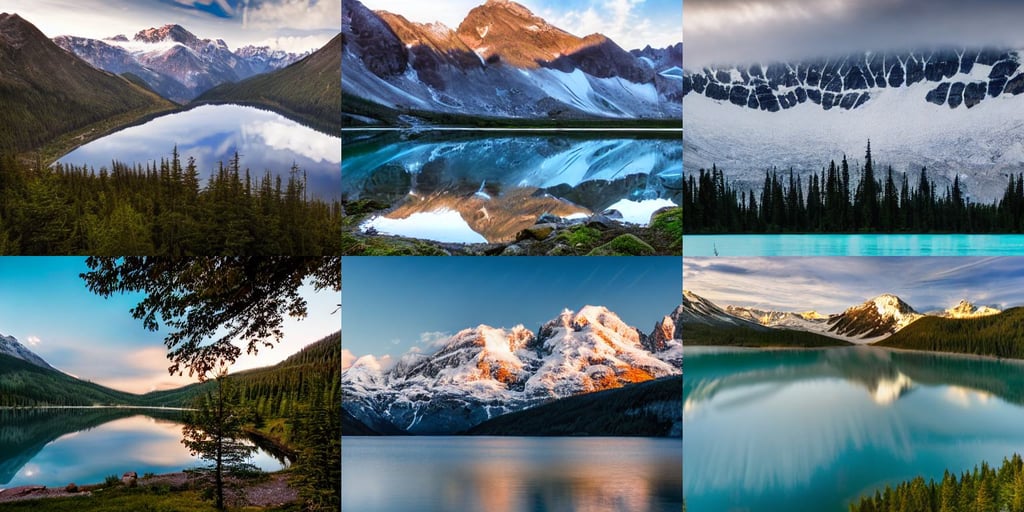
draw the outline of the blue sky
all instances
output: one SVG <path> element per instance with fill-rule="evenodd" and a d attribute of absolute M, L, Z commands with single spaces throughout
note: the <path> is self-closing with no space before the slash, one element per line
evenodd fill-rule
<path fill-rule="evenodd" d="M 105 299 L 89 292 L 78 274 L 88 270 L 83 257 L 1 257 L 0 262 L 0 334 L 13 336 L 56 368 L 78 377 L 118 389 L 137 393 L 176 387 L 192 382 L 188 377 L 169 377 L 162 331 L 152 332 L 146 330 L 129 312 L 141 295 L 118 295 Z M 304 346 L 338 330 L 340 326 L 340 315 L 331 313 L 337 308 L 338 296 L 335 291 L 316 293 L 310 287 L 303 287 L 303 294 L 309 302 L 309 316 L 303 320 L 286 319 L 282 343 L 269 350 L 263 349 L 255 356 L 243 355 L 231 371 L 275 364 Z"/>
<path fill-rule="evenodd" d="M 95 38 L 102 38 L 123 34 L 130 38 L 140 30 L 172 23 L 180 24 L 201 38 L 222 39 L 233 49 L 250 44 L 267 45 L 291 51 L 304 51 L 321 47 L 340 31 L 340 0 L 3 0 L 0 11 L 17 13 L 34 24 L 48 36 L 71 35 Z"/>
<path fill-rule="evenodd" d="M 395 358 L 415 347 L 429 353 L 430 343 L 442 337 L 479 324 L 509 328 L 521 323 L 533 331 L 566 308 L 577 310 L 585 305 L 605 305 L 629 324 L 649 333 L 655 323 L 681 303 L 680 279 L 681 267 L 679 257 L 590 257 L 458 258 L 432 257 L 399 258 L 379 257 L 350 257 L 343 261 L 343 345 L 347 359 L 370 354 Z"/>
<path fill-rule="evenodd" d="M 925 312 L 949 308 L 964 298 L 978 305 L 994 305 L 1001 309 L 1024 305 L 1024 257 L 981 258 L 975 257 L 828 257 L 714 258 L 685 258 L 683 280 L 684 288 L 711 300 L 721 306 L 734 305 L 789 311 L 815 310 L 821 313 L 836 313 L 883 293 L 895 293 L 918 311 Z"/>
<path fill-rule="evenodd" d="M 641 48 L 648 44 L 657 47 L 664 47 L 682 41 L 683 1 L 676 0 L 517 0 L 522 5 L 555 26 L 581 37 L 597 32 L 605 34 L 627 50 Z M 482 4 L 486 0 L 449 0 L 429 1 L 391 0 L 363 0 L 363 4 L 374 10 L 384 10 L 400 14 L 413 21 L 424 23 L 440 21 L 454 30 L 471 9 Z"/>

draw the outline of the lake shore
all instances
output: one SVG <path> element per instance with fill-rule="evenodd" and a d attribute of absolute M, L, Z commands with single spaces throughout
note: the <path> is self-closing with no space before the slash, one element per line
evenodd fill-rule
<path fill-rule="evenodd" d="M 241 506 L 278 507 L 298 500 L 297 490 L 289 486 L 287 472 L 280 471 L 268 474 L 269 478 L 244 485 L 241 491 Z M 102 483 L 79 486 L 73 493 L 66 487 L 49 487 L 38 485 L 30 485 L 20 486 L 0 491 L 0 504 L 30 500 L 77 497 L 84 498 L 95 496 L 110 489 L 127 486 L 121 483 L 110 486 Z M 174 492 L 189 489 L 188 475 L 184 472 L 173 472 L 138 478 L 138 487 L 167 486 Z"/>

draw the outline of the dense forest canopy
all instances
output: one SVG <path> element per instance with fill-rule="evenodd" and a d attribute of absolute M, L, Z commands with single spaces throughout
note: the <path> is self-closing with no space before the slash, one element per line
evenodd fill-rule
<path fill-rule="evenodd" d="M 204 186 L 192 158 L 183 164 L 175 148 L 172 158 L 145 167 L 114 162 L 111 169 L 101 168 L 97 173 L 90 168 L 56 164 L 51 170 L 38 161 L 33 165 L 19 162 L 12 156 L 0 156 L 0 254 L 51 255 L 57 254 L 190 256 L 194 255 L 328 255 L 340 252 L 341 204 L 308 197 L 304 172 L 293 166 L 287 180 L 270 175 L 253 176 L 236 155 L 230 162 L 220 164 Z"/>
<path fill-rule="evenodd" d="M 761 193 L 739 190 L 728 182 L 724 172 L 713 166 L 711 170 L 701 169 L 684 180 L 683 188 L 684 232 L 692 234 L 707 233 L 831 233 L 854 232 L 890 233 L 904 232 L 1013 233 L 1024 232 L 1024 174 L 1010 175 L 1002 198 L 989 204 L 973 202 L 967 198 L 957 176 L 950 187 L 940 191 L 924 167 L 913 180 L 907 173 L 895 173 L 889 166 L 883 174 L 876 171 L 868 142 L 864 167 L 852 172 L 845 155 L 838 166 L 834 160 L 819 174 L 812 174 L 806 182 L 791 170 L 786 175 L 775 169 L 766 171 Z"/>

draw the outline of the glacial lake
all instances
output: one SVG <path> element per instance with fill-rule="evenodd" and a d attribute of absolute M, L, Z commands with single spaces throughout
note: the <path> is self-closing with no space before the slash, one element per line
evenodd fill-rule
<path fill-rule="evenodd" d="M 0 409 L 0 489 L 29 485 L 63 486 L 73 482 L 79 485 L 102 483 L 109 474 L 119 476 L 128 471 L 136 471 L 140 477 L 147 472 L 158 473 L 176 472 L 206 463 L 191 455 L 182 443 L 182 424 L 175 419 L 181 414 L 170 411 L 105 408 L 56 408 L 52 409 Z M 265 472 L 283 469 L 284 464 L 265 452 L 259 450 L 250 461 Z"/>
<path fill-rule="evenodd" d="M 448 242 L 507 242 L 546 213 L 569 218 L 581 218 L 610 209 L 618 211 L 622 221 L 645 225 L 656 210 L 681 204 L 682 151 L 680 130 L 623 133 L 500 131 L 475 132 L 438 130 L 423 132 L 345 130 L 341 197 L 349 199 L 374 199 L 392 207 L 385 213 L 367 220 L 360 228 L 381 233 Z"/>
<path fill-rule="evenodd" d="M 684 488 L 689 512 L 782 510 L 798 512 L 841 512 L 861 496 L 919 475 L 939 481 L 946 469 L 958 474 L 986 461 L 995 468 L 1014 453 L 1024 453 L 1024 366 L 1021 362 L 863 347 L 791 350 L 726 349 L 709 347 L 685 348 L 686 374 L 684 381 Z"/>
<path fill-rule="evenodd" d="M 340 182 L 341 139 L 309 128 L 276 113 L 240 105 L 204 105 L 192 109 L 158 117 L 143 124 L 126 128 L 81 146 L 59 159 L 60 163 L 91 166 L 97 173 L 101 167 L 110 168 L 113 160 L 129 164 L 158 164 L 161 159 L 169 159 L 176 144 L 184 167 L 189 156 L 194 157 L 204 186 L 208 177 L 215 172 L 221 161 L 227 166 L 237 150 L 242 170 L 248 168 L 253 178 L 261 178 L 269 171 L 287 183 L 293 163 L 306 172 L 310 195 L 328 200 L 337 199 Z"/>
<path fill-rule="evenodd" d="M 346 437 L 342 441 L 342 509 L 369 512 L 446 512 L 455 510 L 499 512 L 585 512 L 590 511 L 633 512 L 678 512 L 682 506 L 682 442 L 678 439 L 596 437 L 590 438 L 498 437 Z"/>
<path fill-rule="evenodd" d="M 742 256 L 985 256 L 1018 255 L 1024 253 L 1024 235 L 1010 234 L 872 234 L 776 235 L 755 234 L 751 235 L 683 235 L 683 256 L 688 257 L 721 256 L 725 257 Z"/>

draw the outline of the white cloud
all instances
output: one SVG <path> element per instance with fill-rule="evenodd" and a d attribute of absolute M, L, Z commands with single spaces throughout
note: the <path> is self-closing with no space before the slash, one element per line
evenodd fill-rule
<path fill-rule="evenodd" d="M 342 349 L 342 371 L 348 368 L 354 363 L 357 358 L 351 351 L 347 349 Z"/>
<path fill-rule="evenodd" d="M 37 336 L 31 335 L 26 338 L 26 341 L 28 345 L 33 347 L 37 346 L 41 343 L 41 339 Z"/>
<path fill-rule="evenodd" d="M 256 46 L 267 46 L 274 50 L 281 50 L 292 53 L 300 54 L 307 51 L 314 51 L 324 46 L 330 39 L 332 35 L 310 35 L 306 36 L 284 36 L 271 38 L 263 40 L 254 44 Z"/>
<path fill-rule="evenodd" d="M 329 29 L 337 31 L 340 27 L 341 0 L 281 0 L 277 2 L 265 2 L 253 8 L 246 8 L 243 13 L 243 26 L 250 28 L 264 28 L 271 29 L 283 26 L 295 29 L 306 30 L 314 30 Z"/>
<path fill-rule="evenodd" d="M 438 331 L 428 331 L 420 334 L 420 344 L 429 347 L 439 347 L 451 337 L 451 333 Z"/>
<path fill-rule="evenodd" d="M 542 16 L 555 26 L 581 37 L 594 33 L 600 33 L 606 35 L 626 50 L 642 48 L 647 45 L 662 47 L 674 44 L 682 40 L 682 28 L 680 19 L 669 17 L 656 20 L 641 15 L 638 10 L 645 0 L 605 0 L 582 9 L 559 12 L 549 9 L 543 11 Z"/>

